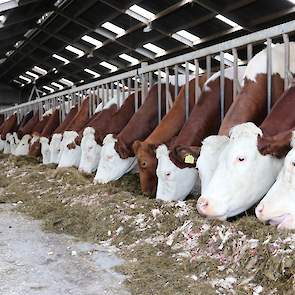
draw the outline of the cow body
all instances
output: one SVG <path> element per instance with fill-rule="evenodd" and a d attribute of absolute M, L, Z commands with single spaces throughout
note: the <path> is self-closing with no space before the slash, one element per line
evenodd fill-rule
<path fill-rule="evenodd" d="M 265 115 L 266 109 L 266 57 L 267 53 L 265 49 L 252 58 L 246 70 L 244 86 L 236 101 L 230 109 L 220 129 L 220 134 L 228 136 L 230 128 L 234 127 L 231 132 L 228 143 L 220 153 L 217 158 L 215 170 L 211 179 L 198 201 L 198 211 L 202 214 L 214 218 L 224 219 L 238 214 L 250 208 L 255 202 L 259 201 L 272 185 L 275 180 L 282 165 L 282 161 L 269 155 L 262 157 L 257 148 L 257 137 L 262 135 L 262 130 L 252 123 L 246 123 L 240 124 L 243 120 L 260 124 L 261 120 Z M 285 57 L 284 44 L 279 44 L 272 48 L 272 59 L 273 80 L 272 103 L 275 104 L 283 92 L 283 85 L 285 73 L 284 68 L 284 63 Z M 295 43 L 291 41 L 290 46 L 291 63 L 290 68 L 292 72 L 295 72 Z M 203 175 L 205 168 L 201 168 Z M 246 102 L 247 98 L 249 103 Z"/>
<path fill-rule="evenodd" d="M 154 129 L 157 125 L 158 121 L 158 85 L 154 84 L 151 88 L 145 100 L 137 112 L 132 117 L 123 130 L 116 136 L 110 134 L 105 137 L 101 153 L 101 157 L 95 178 L 95 181 L 101 183 L 106 183 L 113 180 L 119 179 L 121 176 L 130 171 L 136 166 L 136 162 L 135 155 L 132 148 L 132 145 L 135 140 L 144 140 Z M 161 118 L 166 114 L 166 97 L 165 84 L 161 84 Z M 175 89 L 169 84 L 170 99 L 174 99 L 173 94 Z"/>
<path fill-rule="evenodd" d="M 206 136 L 217 133 L 220 125 L 221 117 L 219 94 L 220 90 L 220 73 L 215 73 L 204 85 L 200 98 L 194 107 L 188 120 L 176 138 L 173 145 L 170 148 L 170 152 L 166 147 L 162 147 L 157 150 L 158 165 L 157 169 L 158 183 L 156 198 L 167 201 L 172 200 L 183 200 L 193 189 L 198 187 L 198 175 L 195 166 L 195 160 L 189 163 L 186 159 L 186 155 L 189 154 L 194 146 L 200 147 L 202 141 Z M 225 113 L 229 108 L 233 99 L 233 68 L 229 68 L 225 70 Z M 245 70 L 244 66 L 239 69 L 239 81 L 241 82 Z"/>

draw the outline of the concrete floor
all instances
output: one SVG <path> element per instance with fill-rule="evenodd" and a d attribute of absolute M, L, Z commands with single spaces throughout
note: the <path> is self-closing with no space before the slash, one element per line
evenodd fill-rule
<path fill-rule="evenodd" d="M 42 231 L 40 227 L 40 223 L 12 210 L 14 206 L 0 204 L 0 295 L 64 295 L 68 294 L 77 295 L 125 295 L 129 294 L 122 285 L 124 277 L 120 274 L 112 270 L 113 266 L 118 265 L 123 262 L 113 253 L 111 248 L 104 248 L 95 244 L 81 243 L 71 236 L 48 233 Z"/>

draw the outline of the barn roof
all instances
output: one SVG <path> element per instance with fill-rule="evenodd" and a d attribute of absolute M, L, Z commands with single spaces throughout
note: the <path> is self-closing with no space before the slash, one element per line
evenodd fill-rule
<path fill-rule="evenodd" d="M 71 82 L 79 84 L 97 79 L 136 67 L 142 62 L 153 62 L 214 44 L 259 30 L 267 27 L 294 19 L 295 13 L 295 0 L 175 0 L 16 0 L 0 0 L 0 80 L 15 87 L 30 88 L 35 77 L 37 86 L 46 93 L 59 90 L 63 87 L 71 86 Z"/>

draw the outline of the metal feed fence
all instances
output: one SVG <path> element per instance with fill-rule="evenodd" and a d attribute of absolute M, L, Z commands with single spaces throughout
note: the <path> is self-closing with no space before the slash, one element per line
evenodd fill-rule
<path fill-rule="evenodd" d="M 295 21 L 291 21 L 286 23 L 253 33 L 215 45 L 149 65 L 143 64 L 139 68 L 90 83 L 78 87 L 74 86 L 72 88 L 45 96 L 39 99 L 4 109 L 0 110 L 6 118 L 16 112 L 19 122 L 26 113 L 32 110 L 38 111 L 41 117 L 45 111 L 59 107 L 61 122 L 65 118 L 70 106 L 78 105 L 80 107 L 82 102 L 82 98 L 88 96 L 90 100 L 89 107 L 89 114 L 93 115 L 96 107 L 101 100 L 104 105 L 112 98 L 116 98 L 118 105 L 128 97 L 131 93 L 135 93 L 135 112 L 138 108 L 138 95 L 140 90 L 144 101 L 150 88 L 156 83 L 158 84 L 158 120 L 161 121 L 161 84 L 165 83 L 166 99 L 166 113 L 172 105 L 169 102 L 169 78 L 171 81 L 171 74 L 175 76 L 174 94 L 177 96 L 179 89 L 179 74 L 184 75 L 185 103 L 185 114 L 187 119 L 189 115 L 189 81 L 193 75 L 195 79 L 195 99 L 197 100 L 199 96 L 199 76 L 203 72 L 210 78 L 213 68 L 212 63 L 218 59 L 218 64 L 214 70 L 220 70 L 220 102 L 221 118 L 224 119 L 224 94 L 225 78 L 224 73 L 226 66 L 232 66 L 234 69 L 234 75 L 233 92 L 235 97 L 239 93 L 238 71 L 238 67 L 241 63 L 238 54 L 238 50 L 244 50 L 246 53 L 243 64 L 247 64 L 253 55 L 253 46 L 266 44 L 267 50 L 267 101 L 268 111 L 270 111 L 272 99 L 272 81 L 271 77 L 272 69 L 272 40 L 275 39 L 285 43 L 285 77 L 284 86 L 286 90 L 289 84 L 290 55 L 289 36 L 295 29 Z M 232 61 L 228 60 L 225 55 L 231 53 Z M 204 66 L 203 70 L 200 66 L 201 62 Z"/>

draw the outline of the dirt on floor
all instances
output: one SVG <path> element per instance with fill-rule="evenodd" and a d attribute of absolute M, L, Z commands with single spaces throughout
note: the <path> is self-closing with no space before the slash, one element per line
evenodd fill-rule
<path fill-rule="evenodd" d="M 71 234 L 83 240 L 109 245 L 116 245 L 119 249 L 119 254 L 126 260 L 118 269 L 128 277 L 125 283 L 132 294 L 140 295 L 229 294 L 295 294 L 295 234 L 287 231 L 278 232 L 276 228 L 260 223 L 251 212 L 229 222 L 210 221 L 199 216 L 196 211 L 196 198 L 192 198 L 185 202 L 162 203 L 141 195 L 138 176 L 134 175 L 127 175 L 120 180 L 106 185 L 93 185 L 93 176 L 82 175 L 74 168 L 57 170 L 54 166 L 41 165 L 35 159 L 0 155 L 0 202 L 9 203 L 18 203 L 17 209 L 38 219 L 42 219 L 45 230 Z"/>

